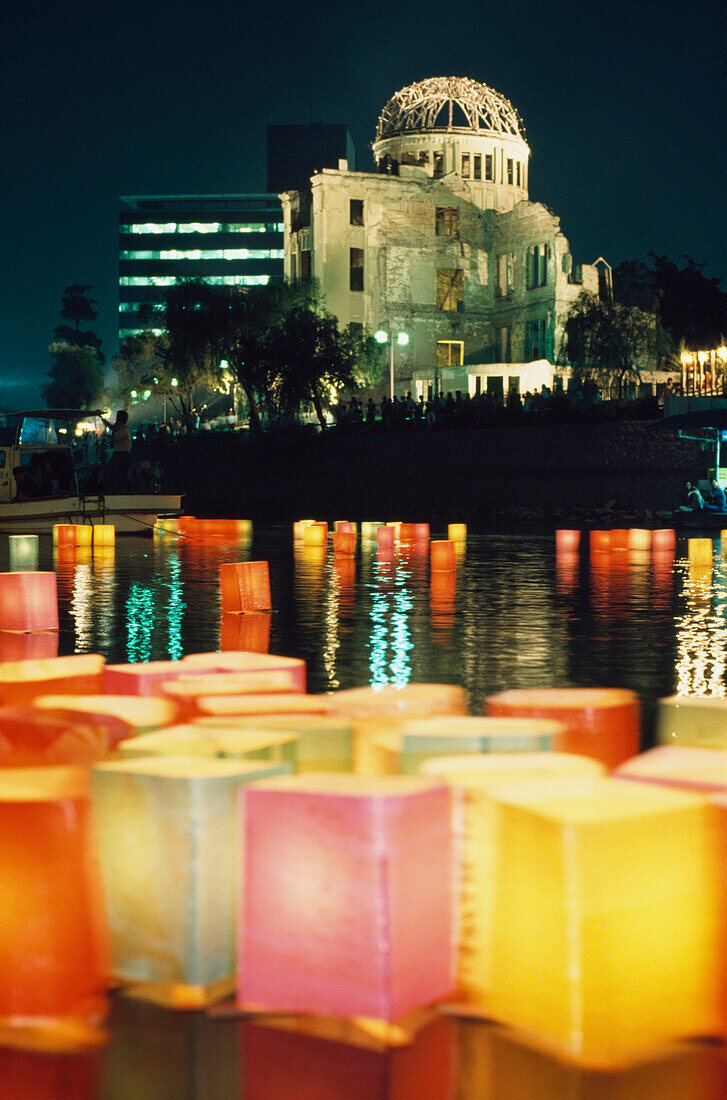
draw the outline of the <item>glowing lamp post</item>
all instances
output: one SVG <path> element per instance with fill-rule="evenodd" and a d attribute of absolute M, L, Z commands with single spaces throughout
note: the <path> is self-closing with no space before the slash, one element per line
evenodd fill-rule
<path fill-rule="evenodd" d="M 393 401 L 394 393 L 394 349 L 395 343 L 401 346 L 407 346 L 409 342 L 409 335 L 405 332 L 397 332 L 396 334 L 392 331 L 390 334 L 383 330 L 379 330 L 373 335 L 376 342 L 382 345 L 388 342 L 390 346 L 390 397 Z"/>

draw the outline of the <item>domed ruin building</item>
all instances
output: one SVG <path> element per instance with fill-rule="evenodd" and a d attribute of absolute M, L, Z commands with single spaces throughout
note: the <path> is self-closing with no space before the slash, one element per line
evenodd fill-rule
<path fill-rule="evenodd" d="M 285 268 L 288 279 L 317 278 L 327 305 L 342 327 L 351 322 L 394 338 L 395 393 L 427 394 L 429 388 L 475 393 L 486 391 L 501 398 L 513 389 L 523 393 L 557 381 L 555 362 L 567 310 L 583 288 L 598 291 L 596 267 L 575 265 L 557 215 L 528 198 L 529 150 L 520 116 L 505 96 L 468 78 L 438 77 L 413 84 L 394 94 L 381 112 L 373 145 L 376 173 L 349 171 L 345 161 L 312 177 L 310 193 L 290 191 L 282 195 L 285 229 Z"/>

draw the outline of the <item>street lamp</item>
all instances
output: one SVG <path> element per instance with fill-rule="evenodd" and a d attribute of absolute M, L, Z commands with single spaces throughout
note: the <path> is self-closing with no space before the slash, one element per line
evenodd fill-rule
<path fill-rule="evenodd" d="M 405 332 L 399 332 L 395 334 L 392 330 L 391 335 L 383 330 L 379 330 L 373 335 L 376 342 L 380 344 L 390 343 L 390 397 L 393 401 L 394 393 L 394 350 L 395 342 L 400 346 L 407 346 L 409 342 L 409 335 Z"/>

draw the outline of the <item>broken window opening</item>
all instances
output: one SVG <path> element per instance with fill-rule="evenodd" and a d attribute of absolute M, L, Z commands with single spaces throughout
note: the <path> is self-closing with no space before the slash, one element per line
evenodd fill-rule
<path fill-rule="evenodd" d="M 463 178 L 470 178 L 470 153 L 462 153 L 462 169 L 461 173 Z"/>
<path fill-rule="evenodd" d="M 437 236 L 459 236 L 459 207 L 436 207 L 435 226 Z"/>
<path fill-rule="evenodd" d="M 494 159 L 492 154 L 485 154 L 485 179 L 488 181 L 494 181 Z"/>
<path fill-rule="evenodd" d="M 359 248 L 350 248 L 350 258 L 349 287 L 351 291 L 359 292 L 364 290 L 364 250 Z"/>
<path fill-rule="evenodd" d="M 463 308 L 464 271 L 460 269 L 438 269 L 436 275 L 436 308 L 441 311 L 462 312 Z"/>
<path fill-rule="evenodd" d="M 364 226 L 364 205 L 363 200 L 357 199 L 350 199 L 350 224 L 354 226 Z"/>
<path fill-rule="evenodd" d="M 499 254 L 496 258 L 496 297 L 506 297 L 512 294 L 514 290 L 514 256 L 511 252 L 504 254 Z"/>
<path fill-rule="evenodd" d="M 516 163 L 516 184 L 519 188 L 521 185 L 521 164 L 518 160 Z"/>
<path fill-rule="evenodd" d="M 433 174 L 434 178 L 441 178 L 444 173 L 444 155 L 443 151 L 435 151 L 433 154 Z"/>
<path fill-rule="evenodd" d="M 301 250 L 300 267 L 301 281 L 310 280 L 312 273 L 311 250 Z"/>
<path fill-rule="evenodd" d="M 514 172 L 513 165 L 514 163 L 512 158 L 507 158 L 507 184 L 512 185 L 514 181 Z"/>
<path fill-rule="evenodd" d="M 482 177 L 482 154 L 474 154 L 473 159 L 473 178 L 480 181 Z"/>
<path fill-rule="evenodd" d="M 548 263 L 550 256 L 550 246 L 546 244 L 530 246 L 527 257 L 527 288 L 531 289 L 546 286 L 548 277 Z"/>
<path fill-rule="evenodd" d="M 437 341 L 436 346 L 436 361 L 438 368 L 459 367 L 463 365 L 463 341 Z"/>

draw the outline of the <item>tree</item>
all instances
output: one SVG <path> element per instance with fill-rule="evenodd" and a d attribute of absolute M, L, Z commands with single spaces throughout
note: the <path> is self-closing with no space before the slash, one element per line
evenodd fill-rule
<path fill-rule="evenodd" d="M 75 284 L 65 288 L 62 297 L 60 316 L 66 321 L 73 322 L 72 326 L 68 324 L 57 326 L 54 331 L 55 340 L 79 347 L 91 347 L 96 349 L 100 363 L 104 364 L 105 358 L 101 351 L 101 340 L 93 331 L 80 329 L 81 322 L 95 321 L 97 317 L 97 301 L 86 294 L 92 287 L 86 284 Z"/>
<path fill-rule="evenodd" d="M 720 289 L 720 279 L 707 277 L 703 272 L 704 264 L 697 263 L 690 256 L 684 256 L 685 265 L 681 268 L 665 256 L 649 252 L 649 261 L 626 261 L 614 269 L 614 292 L 617 301 L 649 310 L 656 310 L 663 328 L 667 330 L 676 346 L 681 343 L 693 350 L 713 347 L 723 342 L 727 332 L 727 293 Z"/>
<path fill-rule="evenodd" d="M 104 376 L 101 362 L 95 348 L 74 346 L 64 341 L 59 341 L 50 345 L 52 363 L 49 373 L 51 381 L 42 387 L 43 398 L 49 408 L 80 409 L 92 407 L 97 404 L 104 387 Z"/>
<path fill-rule="evenodd" d="M 202 394 L 217 388 L 219 381 L 219 296 L 215 289 L 201 279 L 180 281 L 166 293 L 165 332 L 154 349 L 160 363 L 154 384 L 148 387 L 154 392 L 165 394 L 172 399 L 187 430 L 192 427 L 196 406 Z"/>
<path fill-rule="evenodd" d="M 662 356 L 669 353 L 671 345 L 655 314 L 635 306 L 625 305 L 610 299 L 604 300 L 584 290 L 573 304 L 566 319 L 560 357 L 571 365 L 574 380 L 593 382 L 610 396 L 615 389 L 619 398 L 623 396 L 627 385 L 640 381 L 640 369 L 650 364 L 655 366 Z"/>

